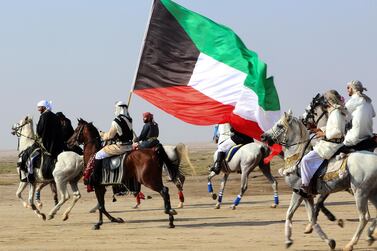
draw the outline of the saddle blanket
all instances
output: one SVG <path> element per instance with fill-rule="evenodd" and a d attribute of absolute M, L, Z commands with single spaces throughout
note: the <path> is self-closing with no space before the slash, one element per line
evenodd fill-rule
<path fill-rule="evenodd" d="M 331 181 L 344 177 L 347 173 L 347 161 L 348 157 L 345 157 L 345 158 L 338 160 L 335 158 L 331 159 L 328 164 L 326 173 L 322 176 L 322 180 L 325 181 Z"/>
<path fill-rule="evenodd" d="M 232 158 L 235 154 L 243 145 L 244 144 L 238 144 L 240 145 L 236 145 L 230 148 L 226 155 L 225 161 L 226 160 L 227 162 L 231 161 Z"/>
<path fill-rule="evenodd" d="M 101 184 L 105 185 L 120 184 L 121 184 L 123 176 L 123 169 L 124 171 L 123 164 L 124 160 L 126 156 L 126 154 L 122 154 L 122 155 L 110 157 L 110 158 L 103 159 L 102 164 L 102 180 Z"/>

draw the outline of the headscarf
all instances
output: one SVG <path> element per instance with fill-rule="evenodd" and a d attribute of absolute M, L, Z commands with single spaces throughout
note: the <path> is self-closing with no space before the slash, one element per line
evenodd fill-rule
<path fill-rule="evenodd" d="M 125 102 L 121 101 L 119 101 L 115 103 L 115 115 L 117 116 L 121 115 L 128 116 L 129 118 L 128 110 L 128 106 Z"/>
<path fill-rule="evenodd" d="M 327 104 L 334 109 L 340 109 L 340 110 L 344 115 L 345 113 L 344 98 L 335 90 L 330 90 L 326 92 L 323 95 Z"/>
<path fill-rule="evenodd" d="M 153 114 L 152 114 L 149 112 L 144 112 L 143 114 L 143 118 L 146 118 L 148 122 L 152 122 L 153 120 Z"/>
<path fill-rule="evenodd" d="M 363 86 L 361 82 L 357 80 L 353 80 L 346 85 L 351 88 L 355 93 L 361 97 L 365 98 L 365 100 L 369 103 L 371 103 L 372 100 L 365 94 L 364 95 L 363 91 L 367 91 L 368 90 L 364 87 Z"/>
<path fill-rule="evenodd" d="M 37 107 L 44 107 L 48 110 L 51 111 L 52 109 L 52 101 L 42 100 L 37 103 Z"/>

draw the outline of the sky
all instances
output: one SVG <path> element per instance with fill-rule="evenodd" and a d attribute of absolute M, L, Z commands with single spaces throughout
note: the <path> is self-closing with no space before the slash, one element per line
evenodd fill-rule
<path fill-rule="evenodd" d="M 151 0 L 126 1 L 73 0 L 57 1 L 28 0 L 12 1 L 0 0 L 0 150 L 16 150 L 17 138 L 10 134 L 11 126 L 27 115 L 32 115 L 36 124 L 40 116 L 36 108 L 37 101 L 44 99 L 53 101 L 53 112 L 61 111 L 77 125 L 76 117 L 92 121 L 97 128 L 104 131 L 108 130 L 114 117 L 114 103 L 119 100 L 128 100 L 134 79 L 144 35 L 150 13 Z M 337 89 L 347 100 L 346 83 L 352 80 L 360 80 L 368 90 L 367 94 L 377 103 L 377 77 L 376 73 L 377 59 L 377 1 L 326 0 L 308 1 L 291 0 L 281 1 L 266 0 L 262 1 L 246 0 L 175 0 L 180 4 L 232 29 L 250 50 L 255 51 L 268 66 L 268 74 L 273 76 L 283 112 L 291 108 L 296 116 L 301 115 L 313 96 L 329 89 Z M 138 135 L 142 127 L 142 113 L 146 111 L 152 112 L 160 127 L 160 142 L 173 144 L 178 143 L 211 142 L 213 126 L 198 126 L 187 124 L 158 109 L 137 96 L 132 94 L 130 113 L 134 120 L 134 129 Z M 374 118 L 375 130 L 377 122 Z"/>

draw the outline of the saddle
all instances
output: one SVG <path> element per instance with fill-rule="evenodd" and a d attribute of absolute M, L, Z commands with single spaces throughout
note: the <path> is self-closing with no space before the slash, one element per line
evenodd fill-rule
<path fill-rule="evenodd" d="M 22 181 L 26 181 L 25 177 L 25 173 L 29 173 L 29 169 L 30 170 L 40 169 L 42 173 L 42 177 L 47 180 L 53 179 L 53 175 L 52 174 L 57 160 L 54 158 L 49 154 L 41 150 L 41 148 L 36 147 L 32 146 L 24 151 L 25 152 L 20 153 L 20 157 L 22 160 L 20 164 L 20 169 L 22 172 L 20 172 L 20 180 Z M 37 171 L 33 171 L 34 174 Z M 23 175 L 22 174 L 24 171 Z"/>
<path fill-rule="evenodd" d="M 122 183 L 123 173 L 124 168 L 123 167 L 123 163 L 128 153 L 124 153 L 124 154 L 113 156 L 103 159 L 101 163 L 102 165 L 102 180 L 101 184 L 108 185 L 114 184 L 118 184 Z"/>
<path fill-rule="evenodd" d="M 309 193 L 312 194 L 318 194 L 318 190 L 320 189 L 319 184 L 326 182 L 336 181 L 343 178 L 348 175 L 347 163 L 348 155 L 347 155 L 340 158 L 336 157 L 338 156 L 334 156 L 329 160 L 324 160 L 313 176 L 310 182 L 309 187 Z"/>

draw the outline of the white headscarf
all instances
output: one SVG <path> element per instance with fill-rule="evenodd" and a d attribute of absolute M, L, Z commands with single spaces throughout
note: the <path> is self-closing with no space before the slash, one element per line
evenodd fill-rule
<path fill-rule="evenodd" d="M 119 101 L 115 103 L 115 115 L 117 116 L 122 115 L 130 117 L 129 116 L 128 111 L 128 107 L 126 103 L 122 101 Z"/>
<path fill-rule="evenodd" d="M 52 101 L 42 100 L 37 103 L 37 107 L 45 107 L 46 109 L 51 111 L 52 109 Z"/>
<path fill-rule="evenodd" d="M 348 85 L 354 92 L 355 93 L 361 97 L 365 98 L 365 100 L 369 103 L 371 103 L 371 99 L 365 94 L 364 95 L 363 91 L 367 91 L 368 90 L 364 87 L 363 86 L 361 82 L 357 80 L 350 81 L 352 82 L 347 83 L 347 87 Z"/>

